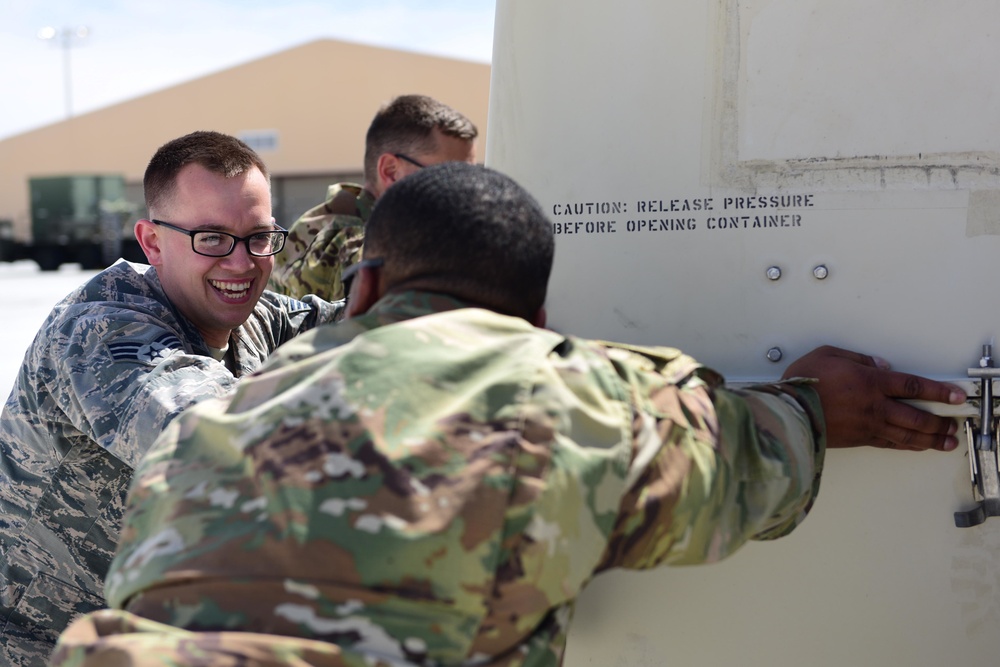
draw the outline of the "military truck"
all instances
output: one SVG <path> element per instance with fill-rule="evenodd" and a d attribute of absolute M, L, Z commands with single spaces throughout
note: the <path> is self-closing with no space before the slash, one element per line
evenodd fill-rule
<path fill-rule="evenodd" d="M 9 226 L 0 230 L 0 261 L 34 260 L 43 271 L 53 271 L 67 263 L 79 263 L 83 269 L 98 269 L 106 267 L 120 257 L 136 261 L 145 261 L 131 228 L 131 215 L 136 208 L 125 200 L 124 177 L 116 174 L 79 174 L 29 178 L 31 229 L 31 241 L 16 240 Z"/>

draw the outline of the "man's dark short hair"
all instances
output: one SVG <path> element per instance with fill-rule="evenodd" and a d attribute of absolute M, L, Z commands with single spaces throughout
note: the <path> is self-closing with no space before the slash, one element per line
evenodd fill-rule
<path fill-rule="evenodd" d="M 158 149 L 148 164 L 143 179 L 144 195 L 147 211 L 161 205 L 172 193 L 179 172 L 188 164 L 198 164 L 210 171 L 231 178 L 246 173 L 255 167 L 269 180 L 268 170 L 259 155 L 245 143 L 235 137 L 214 131 L 196 131 L 168 142 Z"/>
<path fill-rule="evenodd" d="M 378 201 L 366 226 L 365 258 L 381 257 L 384 261 L 383 272 L 391 286 L 418 279 L 432 281 L 447 292 L 504 313 L 531 319 L 544 303 L 554 255 L 554 239 L 551 226 L 538 202 L 511 178 L 494 170 L 461 162 L 450 162 L 431 166 L 397 182 Z"/>
<path fill-rule="evenodd" d="M 479 134 L 476 126 L 465 116 L 451 107 L 425 95 L 403 95 L 393 99 L 378 110 L 367 131 L 364 170 L 365 179 L 371 183 L 375 180 L 378 158 L 385 153 L 398 153 L 407 154 L 432 152 L 437 148 L 433 134 L 435 128 L 446 136 L 473 142 Z"/>

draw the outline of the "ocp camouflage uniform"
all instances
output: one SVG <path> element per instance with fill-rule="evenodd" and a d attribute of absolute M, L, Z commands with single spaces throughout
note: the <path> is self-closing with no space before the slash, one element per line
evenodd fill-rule
<path fill-rule="evenodd" d="M 807 513 L 817 492 L 826 443 L 818 397 L 805 380 L 735 391 L 725 388 L 721 377 L 674 349 L 633 347 L 572 338 L 438 295 L 412 292 L 384 297 L 367 315 L 308 333 L 278 350 L 263 372 L 242 383 L 233 396 L 200 403 L 173 422 L 140 467 L 131 490 L 127 526 L 107 581 L 108 602 L 117 609 L 84 618 L 64 633 L 53 664 L 62 667 L 99 664 L 112 655 L 136 665 L 448 665 L 559 665 L 575 598 L 594 574 L 614 567 L 645 569 L 664 563 L 701 563 L 725 558 L 749 539 L 770 539 L 789 533 Z"/>
<path fill-rule="evenodd" d="M 285 247 L 275 258 L 275 264 L 268 287 L 276 292 L 300 299 L 307 294 L 315 294 L 325 299 L 335 300 L 344 298 L 341 276 L 343 270 L 361 259 L 365 224 L 369 218 L 375 201 L 374 196 L 359 185 L 344 183 L 329 186 L 325 202 L 307 211 L 290 228 Z"/>
<path fill-rule="evenodd" d="M 316 324 L 331 321 L 343 307 L 310 297 L 307 303 L 265 292 L 247 322 L 232 333 L 225 365 L 214 359 L 197 329 L 171 307 L 153 268 L 120 262 L 89 280 L 54 307 L 27 352 L 14 387 L 0 417 L 0 663 L 4 665 L 43 665 L 60 633 L 74 616 L 103 607 L 103 579 L 114 552 L 122 517 L 125 493 L 134 467 L 168 421 L 191 403 L 224 394 L 234 386 L 237 378 L 256 370 L 275 347 Z"/>

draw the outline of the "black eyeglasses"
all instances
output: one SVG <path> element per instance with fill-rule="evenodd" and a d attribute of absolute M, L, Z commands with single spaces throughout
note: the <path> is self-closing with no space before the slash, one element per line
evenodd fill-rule
<path fill-rule="evenodd" d="M 356 275 L 362 268 L 377 268 L 384 265 L 384 258 L 372 258 L 368 259 L 363 259 L 343 270 L 341 278 L 345 301 L 349 296 L 351 286 Z"/>
<path fill-rule="evenodd" d="M 246 237 L 240 237 L 229 233 L 211 230 L 198 230 L 192 231 L 161 220 L 151 219 L 154 224 L 161 226 L 186 234 L 191 237 L 192 250 L 199 255 L 214 257 L 224 257 L 230 255 L 234 250 L 238 242 L 244 242 L 248 252 L 251 256 L 264 257 L 275 255 L 283 249 L 288 231 L 280 228 L 275 230 L 259 232 Z"/>
<path fill-rule="evenodd" d="M 404 154 L 400 153 L 394 153 L 393 155 L 397 158 L 407 162 L 421 169 L 425 168 L 427 166 L 416 160 Z"/>

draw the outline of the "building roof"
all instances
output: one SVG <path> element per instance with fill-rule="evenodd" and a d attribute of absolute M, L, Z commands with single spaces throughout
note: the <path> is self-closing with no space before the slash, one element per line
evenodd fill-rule
<path fill-rule="evenodd" d="M 312 42 L 31 131 L 0 140 L 0 219 L 13 219 L 16 233 L 23 236 L 28 228 L 28 177 L 79 173 L 122 173 L 129 182 L 139 181 L 151 155 L 165 142 L 194 130 L 214 130 L 239 136 L 262 131 L 277 139 L 274 149 L 260 151 L 273 176 L 361 172 L 365 132 L 378 106 L 397 95 L 412 93 L 431 95 L 468 115 L 485 138 L 489 90 L 490 65 L 327 39 Z"/>

